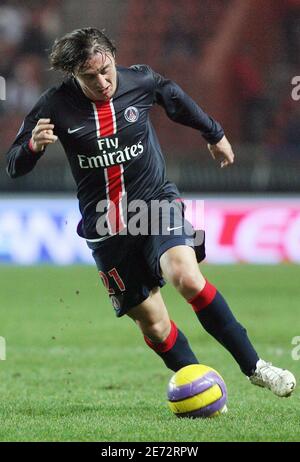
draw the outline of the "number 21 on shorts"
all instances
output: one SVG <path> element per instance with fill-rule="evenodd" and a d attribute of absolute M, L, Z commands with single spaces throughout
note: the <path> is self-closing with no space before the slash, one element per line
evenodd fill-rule
<path fill-rule="evenodd" d="M 107 290 L 109 295 L 113 295 L 115 294 L 115 290 L 114 289 L 110 287 L 110 282 L 108 277 L 109 276 L 112 280 L 113 279 L 116 284 L 121 292 L 125 292 L 125 285 L 116 268 L 112 268 L 109 272 L 108 270 L 108 276 L 105 273 L 99 270 L 99 274 L 105 287 Z"/>

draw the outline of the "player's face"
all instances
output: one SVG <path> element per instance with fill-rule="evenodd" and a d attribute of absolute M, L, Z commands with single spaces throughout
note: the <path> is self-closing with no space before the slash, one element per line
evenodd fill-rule
<path fill-rule="evenodd" d="M 117 85 L 117 74 L 115 60 L 111 54 L 98 52 L 89 59 L 86 64 L 84 70 L 76 74 L 76 77 L 85 95 L 93 101 L 107 101 L 114 95 Z"/>

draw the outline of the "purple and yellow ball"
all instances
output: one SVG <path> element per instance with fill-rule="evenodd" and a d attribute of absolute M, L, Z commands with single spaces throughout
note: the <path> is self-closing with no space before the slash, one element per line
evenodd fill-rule
<path fill-rule="evenodd" d="M 198 364 L 193 364 L 182 368 L 173 375 L 168 384 L 168 401 L 170 409 L 177 417 L 199 418 L 213 417 L 221 414 L 227 412 L 227 390 L 224 380 L 218 372 L 210 367 Z"/>

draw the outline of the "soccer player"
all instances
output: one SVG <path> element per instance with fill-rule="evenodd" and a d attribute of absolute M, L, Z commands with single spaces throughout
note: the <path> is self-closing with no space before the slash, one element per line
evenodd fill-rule
<path fill-rule="evenodd" d="M 50 57 L 52 69 L 63 71 L 66 77 L 62 84 L 46 91 L 26 118 L 8 154 L 8 174 L 13 178 L 29 173 L 44 154 L 47 146 L 60 139 L 77 185 L 79 203 L 82 219 L 78 227 L 78 234 L 84 238 L 91 249 L 100 274 L 118 317 L 127 314 L 140 328 L 146 342 L 162 359 L 168 368 L 174 371 L 198 361 L 184 335 L 170 318 L 160 291 L 166 281 L 172 284 L 191 307 L 205 330 L 227 349 L 253 384 L 269 389 L 278 396 L 289 396 L 297 384 L 291 372 L 275 367 L 259 358 L 242 325 L 238 323 L 222 295 L 201 273 L 198 264 L 204 257 L 204 242 L 196 242 L 197 235 L 192 226 L 184 217 L 184 210 L 177 187 L 167 180 L 163 156 L 157 137 L 149 119 L 149 111 L 154 104 L 160 104 L 172 121 L 197 129 L 207 142 L 211 155 L 225 168 L 234 162 L 234 154 L 220 124 L 206 114 L 178 85 L 156 73 L 147 65 L 135 65 L 128 68 L 116 66 L 115 47 L 108 37 L 97 29 L 85 28 L 74 31 L 55 41 Z M 150 217 L 146 232 L 138 234 L 128 232 L 135 204 L 143 201 L 147 209 L 138 218 Z M 158 202 L 173 208 L 163 207 L 152 217 L 152 204 Z"/>

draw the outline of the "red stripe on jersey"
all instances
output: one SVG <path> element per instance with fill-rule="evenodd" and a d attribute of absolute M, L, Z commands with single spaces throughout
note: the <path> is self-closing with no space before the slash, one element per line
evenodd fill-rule
<path fill-rule="evenodd" d="M 119 233 L 125 226 L 123 215 L 121 200 L 125 192 L 124 187 L 123 167 L 120 163 L 119 165 L 112 166 L 105 169 L 106 191 L 108 204 L 107 219 L 110 233 L 113 234 Z M 117 133 L 114 108 L 112 100 L 102 103 L 94 102 L 94 110 L 96 118 L 97 134 L 98 137 L 106 137 Z"/>
<path fill-rule="evenodd" d="M 106 101 L 108 102 L 100 103 L 95 103 L 96 108 L 98 117 L 100 132 L 100 136 L 103 137 L 107 136 L 112 135 L 116 133 L 115 120 L 114 110 L 112 101 Z"/>
<path fill-rule="evenodd" d="M 121 202 L 123 191 L 122 178 L 123 180 L 123 169 L 122 165 L 110 166 L 112 167 L 107 168 L 106 176 L 107 182 L 107 198 L 109 202 L 107 214 L 107 219 L 111 234 L 115 234 L 121 231 L 125 226 L 122 214 L 122 206 Z"/>

